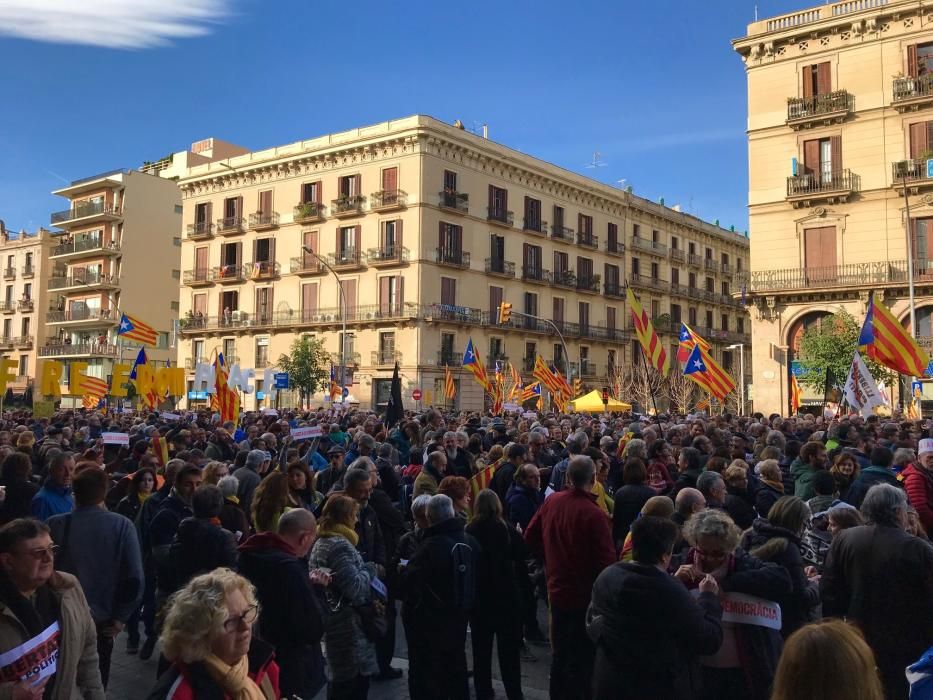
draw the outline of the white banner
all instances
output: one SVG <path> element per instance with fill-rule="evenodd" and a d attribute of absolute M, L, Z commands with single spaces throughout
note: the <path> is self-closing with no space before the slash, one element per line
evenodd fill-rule
<path fill-rule="evenodd" d="M 321 426 L 311 426 L 309 427 L 302 427 L 291 429 L 290 434 L 297 441 L 317 437 L 321 437 L 323 433 Z"/>
<path fill-rule="evenodd" d="M 0 683 L 6 684 L 21 681 L 26 681 L 35 686 L 56 671 L 59 654 L 60 634 L 59 623 L 55 622 L 35 637 L 20 645 L 0 655 Z"/>
<path fill-rule="evenodd" d="M 723 612 L 722 621 L 737 624 L 755 625 L 777 630 L 781 630 L 782 622 L 782 614 L 780 605 L 776 602 L 740 593 L 732 592 L 728 593 L 720 593 L 719 599 Z M 700 593 L 698 589 L 692 589 L 691 594 L 698 598 Z"/>
<path fill-rule="evenodd" d="M 864 417 L 872 415 L 874 407 L 884 405 L 884 398 L 861 357 L 860 353 L 856 351 L 853 358 L 849 374 L 844 385 L 843 392 L 851 410 L 859 413 Z"/>
<path fill-rule="evenodd" d="M 129 436 L 127 433 L 107 432 L 102 432 L 101 434 L 104 444 L 114 444 L 128 447 L 129 443 Z"/>
<path fill-rule="evenodd" d="M 160 417 L 166 420 L 174 421 L 179 420 L 182 418 L 179 414 L 168 412 L 161 412 Z"/>

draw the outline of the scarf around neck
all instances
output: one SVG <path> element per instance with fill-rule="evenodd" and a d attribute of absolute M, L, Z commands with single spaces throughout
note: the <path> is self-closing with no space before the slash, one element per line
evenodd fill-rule
<path fill-rule="evenodd" d="M 358 545 L 359 537 L 355 530 L 343 524 L 333 524 L 326 527 L 320 527 L 318 530 L 318 537 L 323 538 L 340 536 L 345 538 L 355 547 Z"/>
<path fill-rule="evenodd" d="M 221 686 L 225 694 L 234 700 L 267 700 L 258 686 L 248 674 L 248 661 L 245 655 L 232 667 L 213 654 L 209 654 L 202 662 L 211 678 Z"/>

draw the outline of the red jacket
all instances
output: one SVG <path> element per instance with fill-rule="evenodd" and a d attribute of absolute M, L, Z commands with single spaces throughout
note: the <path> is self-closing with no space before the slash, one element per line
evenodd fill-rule
<path fill-rule="evenodd" d="M 910 505 L 917 510 L 921 524 L 929 534 L 933 532 L 933 476 L 921 467 L 911 464 L 900 473 Z"/>
<path fill-rule="evenodd" d="M 604 569 L 617 560 L 610 530 L 610 522 L 597 504 L 593 494 L 574 488 L 570 488 L 547 498 L 529 523 L 525 535 L 526 542 L 533 553 L 544 561 L 547 573 L 547 587 L 551 605 L 564 610 L 583 610 L 589 605 L 594 580 Z"/>
<path fill-rule="evenodd" d="M 149 696 L 149 700 L 230 700 L 223 690 L 219 684 L 214 681 L 202 664 L 194 663 L 189 665 L 178 662 L 172 665 L 159 679 L 154 689 Z M 279 667 L 273 659 L 272 646 L 254 637 L 248 653 L 249 674 L 267 700 L 279 700 Z"/>

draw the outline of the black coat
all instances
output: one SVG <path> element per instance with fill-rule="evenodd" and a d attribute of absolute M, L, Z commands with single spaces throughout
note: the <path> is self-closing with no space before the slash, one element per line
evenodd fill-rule
<path fill-rule="evenodd" d="M 474 610 L 473 617 L 486 623 L 487 627 L 494 626 L 498 620 L 508 617 L 520 621 L 522 617 L 522 597 L 518 575 L 527 575 L 526 564 L 527 551 L 523 539 L 514 526 L 495 520 L 472 521 L 466 528 L 466 532 L 476 539 L 481 549 L 477 562 L 476 587 L 476 600 L 481 602 Z"/>
<path fill-rule="evenodd" d="M 259 628 L 260 636 L 275 647 L 276 660 L 280 668 L 280 692 L 283 697 L 313 697 L 325 685 L 324 661 L 320 644 L 323 636 L 325 608 L 315 587 L 310 583 L 307 563 L 296 556 L 286 542 L 273 533 L 262 533 L 249 538 L 239 549 L 239 571 L 255 586 L 261 609 Z"/>
<path fill-rule="evenodd" d="M 742 490 L 727 486 L 727 493 L 724 503 L 724 509 L 730 516 L 738 527 L 743 531 L 751 527 L 758 514 L 754 505 L 754 498 L 750 496 L 747 490 Z"/>
<path fill-rule="evenodd" d="M 782 635 L 786 638 L 813 617 L 814 609 L 821 603 L 818 584 L 809 582 L 804 572 L 805 564 L 800 551 L 800 537 L 786 529 L 773 525 L 763 518 L 754 520 L 752 529 L 743 536 L 742 547 L 757 558 L 781 565 L 786 569 L 791 579 L 792 587 L 790 594 L 776 601 L 781 605 L 782 615 Z"/>
<path fill-rule="evenodd" d="M 355 529 L 359 537 L 358 543 L 356 547 L 365 562 L 370 562 L 385 567 L 388 562 L 386 555 L 386 548 L 379 519 L 371 503 L 360 510 Z"/>
<path fill-rule="evenodd" d="M 846 502 L 859 509 L 869 489 L 876 484 L 887 484 L 901 488 L 903 488 L 903 484 L 899 481 L 892 471 L 881 467 L 871 466 L 861 472 L 859 478 L 855 480 L 849 488 L 846 497 Z"/>
<path fill-rule="evenodd" d="M 2 485 L 6 486 L 6 497 L 0 508 L 0 524 L 4 524 L 19 518 L 32 517 L 31 504 L 33 498 L 38 491 L 38 486 L 27 480 L 6 482 Z"/>
<path fill-rule="evenodd" d="M 509 488 L 503 503 L 506 516 L 511 523 L 519 526 L 524 531 L 542 503 L 541 492 L 533 487 L 529 488 L 513 483 Z"/>
<path fill-rule="evenodd" d="M 766 518 L 771 508 L 785 493 L 778 490 L 764 482 L 761 482 L 761 488 L 756 492 L 755 499 L 755 507 L 761 518 Z"/>
<path fill-rule="evenodd" d="M 497 468 L 489 485 L 490 489 L 496 492 L 499 497 L 501 503 L 505 503 L 509 488 L 514 484 L 514 477 L 517 467 L 510 461 L 504 460 Z"/>
<path fill-rule="evenodd" d="M 613 539 L 619 546 L 624 541 L 630 529 L 631 525 L 637 518 L 642 508 L 649 499 L 657 494 L 651 487 L 645 484 L 638 485 L 626 485 L 617 490 L 614 495 L 614 502 L 612 518 L 612 529 Z"/>
<path fill-rule="evenodd" d="M 592 600 L 587 613 L 587 630 L 597 647 L 593 676 L 594 700 L 690 700 L 698 696 L 699 688 L 698 656 L 716 653 L 722 642 L 721 609 L 717 596 L 711 593 L 702 593 L 696 601 L 679 581 L 656 567 L 633 562 L 616 564 L 604 570 L 594 583 Z"/>
<path fill-rule="evenodd" d="M 175 540 L 171 547 L 170 554 L 174 576 L 174 589 L 180 588 L 196 575 L 209 572 L 218 567 L 235 568 L 237 563 L 236 541 L 230 532 L 206 519 L 190 517 L 183 520 L 179 525 Z"/>
<path fill-rule="evenodd" d="M 875 654 L 876 662 L 889 698 L 907 698 L 907 686 L 904 669 L 919 658 L 933 643 L 933 546 L 895 527 L 870 525 L 854 527 L 839 533 L 834 540 L 826 560 L 820 584 L 824 616 L 844 616 L 859 626 Z"/>

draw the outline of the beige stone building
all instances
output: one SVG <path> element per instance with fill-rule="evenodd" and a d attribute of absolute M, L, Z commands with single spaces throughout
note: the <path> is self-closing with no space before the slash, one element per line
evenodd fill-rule
<path fill-rule="evenodd" d="M 184 211 L 179 358 L 188 370 L 189 387 L 196 361 L 209 361 L 218 350 L 245 368 L 256 368 L 256 394 L 246 402 L 250 410 L 269 401 L 261 370 L 274 365 L 298 333 L 319 335 L 338 366 L 345 321 L 352 396 L 366 407 L 386 402 L 394 362 L 401 366 L 406 403 L 415 387 L 423 391 L 422 403 L 441 403 L 444 366 L 449 364 L 459 384 L 458 407 L 473 409 L 482 406 L 482 392 L 459 366 L 469 337 L 488 366 L 508 360 L 529 380 L 536 353 L 562 367 L 564 359 L 560 341 L 547 322 L 514 316 L 506 326 L 497 325 L 496 310 L 503 299 L 516 311 L 553 321 L 566 340 L 573 370 L 588 386 L 601 386 L 610 368 L 632 362 L 633 344 L 624 286 L 630 282 L 673 350 L 682 318 L 715 343 L 717 357 L 738 368 L 726 344 L 751 342 L 746 313 L 734 296 L 736 279 L 748 266 L 748 239 L 675 210 L 567 171 L 477 135 L 424 116 L 413 116 L 191 167 L 179 179 Z"/>
<path fill-rule="evenodd" d="M 839 307 L 845 308 L 861 322 L 872 289 L 908 328 L 908 242 L 912 250 L 918 340 L 929 349 L 933 344 L 933 269 L 928 248 L 933 240 L 933 27 L 933 15 L 926 4 L 903 0 L 846 0 L 751 23 L 746 36 L 733 42 L 745 63 L 748 80 L 749 187 L 751 260 L 748 294 L 756 307 L 753 313 L 755 409 L 765 412 L 789 410 L 789 374 L 803 331 Z M 906 192 L 908 196 L 911 222 L 908 227 Z"/>
<path fill-rule="evenodd" d="M 38 349 L 38 358 L 63 361 L 63 393 L 67 393 L 71 362 L 88 363 L 87 375 L 109 379 L 114 362 L 132 363 L 141 345 L 116 336 L 121 312 L 135 316 L 159 331 L 158 346 L 146 348 L 150 362 L 158 365 L 175 359 L 176 350 L 172 345 L 173 329 L 178 317 L 177 289 L 181 276 L 179 266 L 181 245 L 180 230 L 182 221 L 180 196 L 176 182 L 150 174 L 125 169 L 77 180 L 53 193 L 67 199 L 67 208 L 51 214 L 51 223 L 57 227 L 49 254 L 49 271 L 40 278 L 48 297 L 37 320 L 45 324 L 45 337 Z M 64 406 L 77 404 L 81 398 L 64 398 Z"/>
<path fill-rule="evenodd" d="M 0 261 L 2 265 L 3 295 L 0 301 L 0 321 L 2 328 L 0 335 L 0 353 L 3 357 L 17 362 L 16 379 L 10 386 L 15 394 L 22 394 L 32 385 L 36 374 L 38 348 L 43 344 L 47 329 L 41 315 L 47 303 L 47 291 L 43 282 L 48 276 L 50 250 L 53 244 L 50 232 L 40 228 L 38 232 L 29 234 L 24 231 L 16 233 L 7 230 L 0 221 Z"/>

